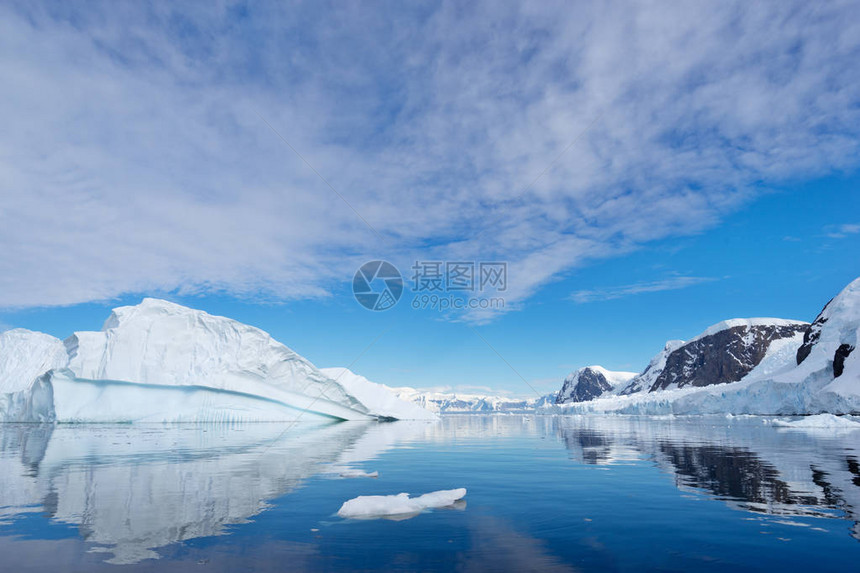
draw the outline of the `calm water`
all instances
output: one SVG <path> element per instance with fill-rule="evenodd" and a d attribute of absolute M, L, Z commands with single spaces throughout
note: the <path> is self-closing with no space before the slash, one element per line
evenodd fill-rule
<path fill-rule="evenodd" d="M 860 564 L 860 432 L 825 435 L 771 427 L 758 418 L 688 418 L 466 416 L 445 418 L 437 423 L 343 424 L 285 429 L 280 425 L 145 427 L 119 426 L 0 426 L 0 571 L 352 571 L 358 570 L 459 571 L 727 571 L 856 571 Z M 465 507 L 427 512 L 406 520 L 345 521 L 334 515 L 343 502 L 358 495 L 426 492 L 456 487 L 468 487 Z M 379 471 L 379 478 L 339 479 L 344 469 Z"/>

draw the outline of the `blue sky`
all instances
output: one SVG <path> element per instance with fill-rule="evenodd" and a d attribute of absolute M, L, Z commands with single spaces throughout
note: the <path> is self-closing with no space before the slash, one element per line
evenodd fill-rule
<path fill-rule="evenodd" d="M 260 326 L 320 366 L 346 365 L 380 383 L 426 387 L 486 387 L 520 394 L 557 389 L 565 373 L 587 363 L 639 371 L 668 338 L 690 338 L 714 322 L 731 317 L 772 316 L 810 320 L 841 287 L 860 274 L 860 145 L 860 11 L 851 3 L 711 3 L 688 5 L 602 3 L 480 3 L 353 4 L 227 3 L 186 6 L 163 4 L 8 3 L 0 8 L 0 121 L 0 326 L 34 328 L 62 337 L 74 330 L 98 329 L 112 307 L 155 295 Z M 414 260 L 507 261 L 509 282 L 503 311 L 443 313 L 410 309 L 410 291 L 393 310 L 371 313 L 354 302 L 350 289 L 356 267 L 374 258 L 390 260 L 407 276 Z"/>

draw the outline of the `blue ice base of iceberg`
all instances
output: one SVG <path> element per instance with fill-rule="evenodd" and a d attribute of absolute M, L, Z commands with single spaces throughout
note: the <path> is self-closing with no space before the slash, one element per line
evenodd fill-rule
<path fill-rule="evenodd" d="M 77 378 L 68 370 L 51 371 L 39 378 L 28 390 L 0 396 L 0 421 L 11 422 L 108 423 L 218 423 L 253 422 L 334 421 L 357 418 L 355 411 L 322 398 L 282 392 L 289 402 L 236 391 L 193 385 L 170 385 L 144 384 L 107 380 L 90 380 Z M 371 417 L 358 414 L 363 420 Z"/>

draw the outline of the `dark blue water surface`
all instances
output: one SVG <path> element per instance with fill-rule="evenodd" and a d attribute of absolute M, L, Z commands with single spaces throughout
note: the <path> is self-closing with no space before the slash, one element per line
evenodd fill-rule
<path fill-rule="evenodd" d="M 664 419 L 625 417 L 448 416 L 435 423 L 343 423 L 324 426 L 259 424 L 240 426 L 0 426 L 0 570 L 7 571 L 555 571 L 856 571 L 860 566 L 860 432 L 820 433 L 775 427 L 760 417 Z M 468 488 L 465 507 L 432 510 L 407 519 L 344 520 L 335 515 L 343 502 L 359 495 L 416 494 L 458 487 Z M 378 478 L 341 479 L 338 475 L 349 468 L 380 472 Z"/>

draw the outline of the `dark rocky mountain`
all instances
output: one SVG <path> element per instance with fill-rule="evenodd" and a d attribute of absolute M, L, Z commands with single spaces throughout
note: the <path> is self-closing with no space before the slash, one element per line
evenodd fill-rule
<path fill-rule="evenodd" d="M 621 395 L 629 395 L 649 390 L 653 386 L 654 382 L 662 373 L 665 367 L 668 356 L 686 343 L 681 340 L 670 340 L 665 344 L 664 349 L 653 358 L 643 372 L 632 378 L 627 384 L 618 394 Z"/>
<path fill-rule="evenodd" d="M 809 356 L 813 347 L 820 338 L 822 327 L 828 320 L 828 308 L 833 301 L 833 298 L 825 306 L 813 322 L 808 327 L 804 334 L 803 343 L 797 350 L 796 359 L 798 366 Z"/>
<path fill-rule="evenodd" d="M 723 383 L 739 381 L 761 362 L 774 340 L 789 338 L 808 331 L 810 327 L 808 323 L 771 319 L 731 320 L 711 327 L 705 333 L 670 353 L 666 359 L 665 366 L 648 391 L 652 392 L 673 388 L 682 388 L 688 386 L 700 387 Z"/>
<path fill-rule="evenodd" d="M 635 374 L 626 372 L 613 372 L 598 366 L 591 366 L 579 369 L 566 377 L 562 389 L 556 397 L 555 404 L 561 404 L 571 402 L 580 402 L 589 401 L 615 390 L 628 381 Z"/>

